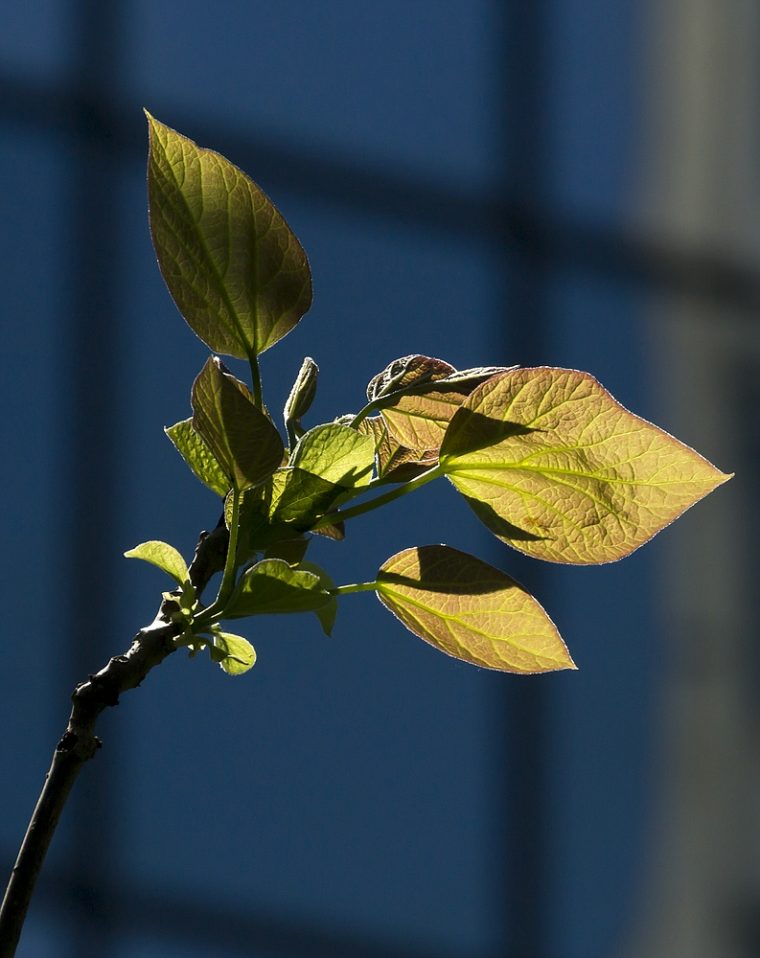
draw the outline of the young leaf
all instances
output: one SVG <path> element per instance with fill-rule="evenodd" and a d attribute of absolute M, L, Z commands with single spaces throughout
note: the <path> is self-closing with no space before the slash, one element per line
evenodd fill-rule
<path fill-rule="evenodd" d="M 252 645 L 242 636 L 214 629 L 213 636 L 212 656 L 227 674 L 234 676 L 247 672 L 256 663 L 256 653 Z"/>
<path fill-rule="evenodd" d="M 239 490 L 267 479 L 281 463 L 284 449 L 279 433 L 269 418 L 252 401 L 246 387 L 228 372 L 217 357 L 210 357 L 197 377 L 192 388 L 193 426 L 209 447 L 221 467 Z"/>
<path fill-rule="evenodd" d="M 455 368 L 443 360 L 417 354 L 412 354 L 392 361 L 379 373 L 374 376 L 367 387 L 367 397 L 370 402 L 375 402 L 383 397 L 391 395 L 409 388 L 432 380 L 441 379 L 455 372 Z"/>
<path fill-rule="evenodd" d="M 256 553 L 267 552 L 277 547 L 283 540 L 292 541 L 298 536 L 298 532 L 291 527 L 279 521 L 273 521 L 269 513 L 269 506 L 266 494 L 268 490 L 262 485 L 244 490 L 240 497 L 238 523 L 237 554 L 237 562 L 239 566 L 247 563 Z M 224 504 L 224 520 L 229 530 L 232 518 L 232 494 L 228 494 Z M 288 555 L 281 555 L 277 551 L 276 556 L 293 561 Z"/>
<path fill-rule="evenodd" d="M 255 183 L 221 155 L 201 147 L 148 115 L 150 139 L 148 174 L 150 227 L 161 271 L 177 307 L 192 329 L 214 351 L 244 359 L 268 349 L 294 327 L 311 305 L 311 276 L 305 252 L 279 212 Z"/>
<path fill-rule="evenodd" d="M 356 428 L 373 438 L 375 445 L 376 466 L 378 478 L 382 483 L 396 483 L 407 482 L 434 466 L 439 458 L 437 449 L 421 451 L 412 450 L 401 445 L 390 433 L 381 416 L 364 418 Z"/>
<path fill-rule="evenodd" d="M 287 467 L 276 471 L 272 481 L 272 496 L 270 510 L 273 520 L 293 524 L 297 529 L 308 530 L 316 519 L 331 511 L 338 501 L 346 492 L 345 487 L 298 468 Z"/>
<path fill-rule="evenodd" d="M 192 419 L 186 419 L 166 428 L 165 432 L 175 447 L 197 478 L 209 488 L 220 496 L 225 497 L 230 488 L 230 481 L 211 452 L 208 446 L 193 426 Z"/>
<path fill-rule="evenodd" d="M 477 385 L 498 373 L 504 371 L 504 367 L 484 367 L 458 372 L 443 361 L 421 356 L 410 356 L 394 362 L 369 383 L 368 396 L 375 407 L 379 409 L 392 435 L 400 445 L 413 450 L 433 450 L 439 448 L 449 423 L 458 408 Z"/>
<path fill-rule="evenodd" d="M 316 394 L 319 369 L 314 360 L 309 357 L 305 357 L 285 405 L 283 415 L 286 430 L 291 447 L 293 447 L 304 432 L 301 420 L 311 407 Z"/>
<path fill-rule="evenodd" d="M 378 598 L 411 631 L 441 651 L 469 663 L 496 670 L 519 673 L 534 673 L 576 668 L 555 626 L 539 603 L 515 581 L 499 570 L 472 556 L 445 545 L 430 545 L 405 550 L 387 560 L 378 574 L 376 585 Z"/>
<path fill-rule="evenodd" d="M 452 419 L 440 451 L 440 462 L 449 478 L 482 520 L 503 541 L 528 555 L 556 562 L 583 564 L 610 562 L 631 553 L 728 478 L 700 455 L 659 428 L 627 411 L 589 374 L 572 370 L 543 367 L 513 370 L 490 378 L 472 393 Z"/>
<path fill-rule="evenodd" d="M 255 614 L 288 613 L 316 610 L 335 599 L 322 586 L 319 576 L 312 572 L 293 568 L 284 560 L 273 558 L 260 561 L 245 572 L 241 577 L 224 612 L 224 618 L 237 618 Z"/>
<path fill-rule="evenodd" d="M 305 433 L 294 450 L 290 463 L 293 467 L 319 477 L 331 483 L 349 488 L 368 484 L 372 476 L 374 464 L 374 444 L 372 438 L 347 425 L 329 423 L 316 427 Z"/>
<path fill-rule="evenodd" d="M 184 585 L 189 579 L 189 574 L 187 566 L 182 556 L 173 546 L 158 540 L 149 540 L 124 553 L 124 557 L 140 559 L 156 566 L 175 579 L 180 586 Z"/>

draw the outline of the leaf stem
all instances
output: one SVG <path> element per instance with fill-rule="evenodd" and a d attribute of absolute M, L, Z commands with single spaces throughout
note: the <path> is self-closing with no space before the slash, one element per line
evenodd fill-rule
<path fill-rule="evenodd" d="M 213 604 L 214 606 L 218 604 L 223 607 L 234 589 L 237 564 L 237 544 L 239 527 L 241 492 L 234 486 L 231 493 L 232 499 L 232 504 L 229 531 L 229 543 L 223 573 L 222 580 L 217 598 Z"/>
<path fill-rule="evenodd" d="M 436 465 L 414 479 L 371 500 L 333 513 L 329 513 L 318 520 L 311 526 L 311 530 L 316 530 L 335 523 L 356 517 L 380 507 L 417 489 L 431 481 L 445 474 L 444 468 L 440 464 Z M 375 488 L 373 484 L 356 491 L 361 492 Z"/>
<path fill-rule="evenodd" d="M 371 401 L 360 410 L 354 417 L 350 424 L 351 428 L 356 428 L 360 422 L 361 422 L 372 412 L 378 407 L 376 401 Z"/>
<path fill-rule="evenodd" d="M 252 393 L 255 405 L 259 408 L 263 410 L 263 396 L 260 369 L 256 352 L 253 349 L 249 354 L 249 364 L 251 372 L 252 382 Z"/>
<path fill-rule="evenodd" d="M 377 588 L 377 582 L 373 580 L 369 582 L 342 585 L 328 590 L 330 594 L 335 596 L 355 593 L 367 591 L 375 591 Z"/>

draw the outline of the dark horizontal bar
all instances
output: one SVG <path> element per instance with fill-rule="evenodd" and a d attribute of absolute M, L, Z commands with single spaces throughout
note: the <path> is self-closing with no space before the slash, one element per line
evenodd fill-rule
<path fill-rule="evenodd" d="M 256 178 L 270 190 L 282 190 L 330 205 L 388 219 L 406 226 L 454 236 L 464 241 L 518 248 L 546 262 L 552 268 L 579 270 L 610 279 L 641 285 L 651 292 L 685 295 L 753 315 L 760 309 L 760 272 L 755 263 L 742 263 L 715 249 L 679 249 L 653 238 L 645 238 L 611 228 L 572 220 L 556 220 L 548 213 L 468 189 L 462 184 L 445 185 L 383 166 L 373 167 L 287 139 L 231 132 L 226 124 L 200 122 L 196 116 L 180 112 L 166 119 L 204 143 L 210 143 L 244 167 L 256 170 Z M 135 109 L 105 102 L 85 92 L 29 82 L 0 71 L 0 123 L 92 140 L 132 161 L 147 150 L 143 119 Z"/>
<path fill-rule="evenodd" d="M 117 935 L 122 942 L 143 938 L 149 941 L 191 946 L 196 951 L 205 951 L 210 955 L 266 956 L 270 958 L 461 958 L 460 952 L 433 947 L 403 945 L 396 939 L 341 929 L 338 923 L 310 922 L 295 914 L 266 912 L 259 906 L 249 908 L 239 902 L 226 906 L 210 901 L 196 893 L 191 896 L 174 895 L 166 890 L 145 888 L 120 882 L 97 888 L 97 904 L 108 916 L 109 933 Z M 41 878 L 38 890 L 39 905 L 50 914 L 59 914 L 64 918 L 86 909 L 89 891 L 81 886 L 76 875 L 48 870 Z"/>

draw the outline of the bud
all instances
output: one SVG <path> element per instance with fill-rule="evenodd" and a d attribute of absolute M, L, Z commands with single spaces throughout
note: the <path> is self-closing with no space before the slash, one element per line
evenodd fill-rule
<path fill-rule="evenodd" d="M 308 411 L 315 397 L 319 369 L 313 358 L 305 357 L 284 408 L 284 420 L 291 447 L 293 447 L 304 431 L 301 425 L 301 419 Z"/>

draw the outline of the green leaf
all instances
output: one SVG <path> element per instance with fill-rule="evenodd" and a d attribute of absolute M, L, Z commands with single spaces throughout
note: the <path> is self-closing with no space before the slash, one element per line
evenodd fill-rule
<path fill-rule="evenodd" d="M 483 367 L 459 372 L 443 361 L 423 356 L 409 356 L 395 361 L 369 383 L 367 394 L 374 407 L 379 409 L 393 438 L 402 446 L 414 451 L 437 450 L 440 446 L 451 418 L 468 395 L 479 383 L 504 370 L 504 367 Z"/>
<path fill-rule="evenodd" d="M 372 476 L 374 464 L 374 443 L 372 438 L 347 425 L 336 423 L 329 423 L 312 428 L 300 440 L 293 453 L 290 466 L 319 477 L 328 482 L 349 488 L 368 484 Z"/>
<path fill-rule="evenodd" d="M 177 307 L 193 330 L 213 351 L 245 359 L 265 351 L 290 331 L 311 306 L 311 276 L 305 252 L 279 212 L 254 181 L 218 153 L 202 148 L 147 114 L 150 134 L 148 181 L 151 231 L 161 271 Z"/>
<path fill-rule="evenodd" d="M 291 535 L 291 537 L 274 539 L 267 547 L 265 553 L 264 558 L 278 558 L 287 561 L 291 566 L 301 564 L 309 545 L 310 540 L 302 535 Z"/>
<path fill-rule="evenodd" d="M 192 419 L 185 419 L 166 429 L 164 431 L 197 478 L 209 488 L 220 496 L 225 497 L 230 488 L 230 481 L 211 452 L 208 446 L 193 426 Z"/>
<path fill-rule="evenodd" d="M 409 449 L 401 445 L 390 433 L 381 416 L 362 419 L 357 428 L 373 438 L 375 444 L 376 466 L 378 478 L 382 483 L 399 483 L 409 481 L 434 466 L 439 458 L 437 449 L 420 451 Z"/>
<path fill-rule="evenodd" d="M 490 378 L 471 394 L 453 418 L 440 451 L 440 462 L 453 485 L 464 494 L 480 518 L 498 537 L 520 551 L 545 560 L 575 564 L 601 563 L 616 560 L 635 550 L 704 496 L 729 478 L 693 450 L 664 431 L 626 410 L 589 374 L 572 370 L 541 367 L 513 370 Z"/>
<path fill-rule="evenodd" d="M 209 447 L 221 467 L 239 490 L 266 480 L 281 463 L 284 449 L 279 433 L 269 418 L 253 402 L 245 385 L 230 374 L 217 357 L 210 357 L 192 386 L 193 426 Z"/>
<path fill-rule="evenodd" d="M 215 629 L 213 633 L 213 647 L 212 656 L 227 674 L 234 676 L 247 672 L 256 663 L 256 652 L 252 645 L 244 637 L 234 634 Z"/>
<path fill-rule="evenodd" d="M 366 485 L 369 481 L 374 467 L 374 443 L 372 438 L 347 425 L 329 423 L 315 428 L 306 433 L 298 443 L 291 458 L 291 466 L 277 470 L 273 477 L 273 489 L 271 503 L 271 514 L 274 520 L 289 523 L 300 530 L 308 530 L 314 522 L 334 509 L 345 497 L 350 487 Z M 343 538 L 342 530 L 338 525 L 318 530 L 332 538 Z"/>
<path fill-rule="evenodd" d="M 140 559 L 156 566 L 175 579 L 180 587 L 189 581 L 189 572 L 186 564 L 182 556 L 176 548 L 162 541 L 156 540 L 149 540 L 124 553 L 124 557 Z"/>
<path fill-rule="evenodd" d="M 287 467 L 276 471 L 273 477 L 273 487 L 271 505 L 271 515 L 274 520 L 293 524 L 297 529 L 306 530 L 319 518 L 332 510 L 336 504 L 346 493 L 346 488 L 303 469 Z"/>
<path fill-rule="evenodd" d="M 224 614 L 224 618 L 235 618 L 258 614 L 287 613 L 314 611 L 327 604 L 334 598 L 323 588 L 319 576 L 309 571 L 293 568 L 283 559 L 264 559 L 253 566 L 242 575 L 231 597 Z"/>
<path fill-rule="evenodd" d="M 379 572 L 376 584 L 378 598 L 411 631 L 441 651 L 471 664 L 506 672 L 533 673 L 576 668 L 555 626 L 539 603 L 515 581 L 499 570 L 472 556 L 444 545 L 430 545 L 405 550 L 387 560 Z"/>

